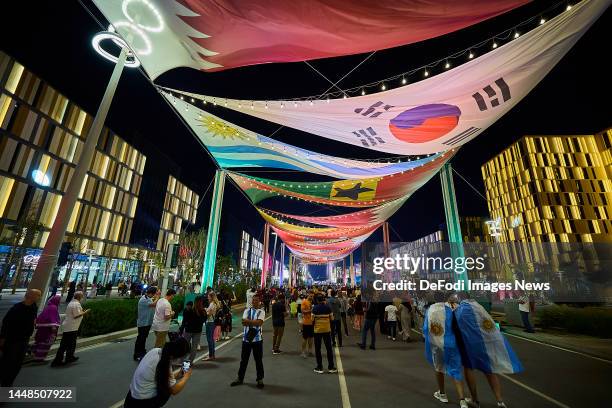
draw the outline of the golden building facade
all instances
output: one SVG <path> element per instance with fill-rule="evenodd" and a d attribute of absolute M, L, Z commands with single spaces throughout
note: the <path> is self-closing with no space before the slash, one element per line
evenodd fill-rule
<path fill-rule="evenodd" d="M 612 128 L 593 135 L 559 136 L 525 136 L 484 164 L 481 168 L 492 225 L 501 242 L 521 241 L 528 242 L 612 242 Z"/>
<path fill-rule="evenodd" d="M 168 181 L 157 244 L 157 250 L 166 252 L 167 244 L 177 242 L 185 222 L 194 224 L 196 222 L 197 212 L 199 201 L 199 196 L 186 186 L 170 174 Z"/>
<path fill-rule="evenodd" d="M 89 128 L 94 118 L 6 54 L 0 52 L 0 242 L 9 243 L 15 226 L 21 218 L 27 217 L 41 224 L 42 230 L 29 246 L 40 248 L 44 245 L 58 210 L 62 194 L 66 189 L 80 155 Z M 70 220 L 66 240 L 78 242 L 78 249 L 92 249 L 99 255 L 127 259 L 131 232 L 146 160 L 145 156 L 108 129 L 104 128 L 97 146 L 95 155 Z"/>

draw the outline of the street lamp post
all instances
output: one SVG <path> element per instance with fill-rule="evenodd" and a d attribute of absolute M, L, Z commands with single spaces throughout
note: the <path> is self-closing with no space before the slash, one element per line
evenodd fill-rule
<path fill-rule="evenodd" d="M 111 40 L 122 47 L 119 56 L 111 58 L 105 50 L 102 56 L 115 62 L 115 66 L 95 117 L 88 132 L 80 157 L 69 184 L 62 198 L 54 221 L 40 259 L 27 289 L 40 289 L 45 300 L 51 275 L 56 264 L 60 247 L 64 239 L 67 227 L 80 191 L 91 163 L 107 115 L 124 66 L 137 67 L 139 64 L 133 52 L 129 51 L 127 43 L 117 34 L 111 31 L 97 34 L 92 42 L 98 52 L 102 53 L 100 42 L 104 40 Z M 128 61 L 128 57 L 133 58 Z"/>

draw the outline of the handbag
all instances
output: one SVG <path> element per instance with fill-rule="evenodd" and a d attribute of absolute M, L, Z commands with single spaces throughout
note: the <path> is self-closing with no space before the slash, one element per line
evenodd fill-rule
<path fill-rule="evenodd" d="M 254 341 L 254 340 L 257 336 L 259 331 L 258 328 L 254 327 L 249 327 L 246 334 L 246 341 L 250 343 Z M 257 317 L 259 313 L 256 313 L 258 314 L 254 317 Z"/>

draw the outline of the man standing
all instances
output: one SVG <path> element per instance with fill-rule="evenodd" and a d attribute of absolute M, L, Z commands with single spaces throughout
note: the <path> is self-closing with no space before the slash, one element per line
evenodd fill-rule
<path fill-rule="evenodd" d="M 273 331 L 273 354 L 281 354 L 280 345 L 283 336 L 285 325 L 285 318 L 288 315 L 285 301 L 285 297 L 281 292 L 277 297 L 276 301 L 272 307 Z"/>
<path fill-rule="evenodd" d="M 391 304 L 391 305 L 386 306 L 384 310 L 385 314 L 385 321 L 388 327 L 388 334 L 387 338 L 396 341 L 397 321 L 397 314 L 398 310 L 395 305 Z M 406 314 L 410 313 L 406 307 L 402 313 L 406 313 Z M 402 329 L 404 330 L 410 331 L 410 327 L 407 327 Z"/>
<path fill-rule="evenodd" d="M 532 326 L 529 318 L 531 310 L 530 298 L 527 294 L 523 294 L 523 296 L 519 298 L 519 309 L 525 332 L 530 333 L 535 333 L 535 332 Z"/>
<path fill-rule="evenodd" d="M 361 343 L 358 343 L 358 345 L 361 349 L 365 349 L 366 345 L 367 337 L 367 331 L 369 330 L 371 334 L 371 340 L 370 349 L 375 350 L 375 331 L 376 321 L 378 317 L 377 310 L 377 303 L 372 301 L 366 303 L 365 320 L 364 325 L 362 331 L 362 336 Z"/>
<path fill-rule="evenodd" d="M 263 352 L 262 326 L 265 319 L 265 311 L 259 308 L 261 303 L 259 296 L 255 295 L 252 299 L 252 307 L 245 309 L 242 320 L 243 330 L 243 338 L 241 356 L 241 360 L 237 379 L 232 382 L 229 386 L 235 386 L 243 384 L 244 378 L 250 357 L 252 351 L 256 366 L 257 377 L 256 379 L 258 388 L 263 388 L 264 369 L 262 360 Z"/>
<path fill-rule="evenodd" d="M 301 304 L 302 322 L 302 337 L 303 337 L 301 350 L 303 358 L 307 358 L 308 355 L 312 355 L 312 349 L 314 333 L 312 313 L 312 302 L 313 296 L 309 294 L 308 298 L 304 299 Z"/>
<path fill-rule="evenodd" d="M 159 299 L 156 303 L 155 311 L 151 327 L 156 335 L 155 348 L 162 348 L 166 342 L 167 335 L 169 330 L 171 318 L 175 315 L 170 302 L 176 293 L 176 292 L 173 288 L 168 289 L 164 298 Z"/>
<path fill-rule="evenodd" d="M 139 300 L 138 305 L 138 312 L 137 325 L 138 333 L 135 344 L 133 357 L 135 361 L 140 361 L 146 353 L 146 340 L 149 334 L 153 320 L 153 317 L 158 299 L 157 292 L 157 288 L 151 285 L 146 291 Z"/>
<path fill-rule="evenodd" d="M 246 308 L 252 308 L 252 300 L 256 293 L 256 290 L 253 286 L 246 291 Z"/>
<path fill-rule="evenodd" d="M 66 315 L 62 325 L 62 330 L 63 332 L 61 341 L 54 360 L 51 364 L 52 367 L 56 367 L 74 362 L 79 359 L 74 355 L 76 347 L 77 336 L 78 330 L 82 322 L 82 317 L 87 314 L 90 310 L 83 310 L 80 302 L 83 298 L 83 292 L 78 291 L 74 293 L 74 298 L 71 300 L 66 309 Z M 64 362 L 64 354 L 67 356 Z"/>
<path fill-rule="evenodd" d="M 328 305 L 331 310 L 333 314 L 331 324 L 331 337 L 333 346 L 336 346 L 336 336 L 338 339 L 338 346 L 342 348 L 342 339 L 341 316 L 341 312 L 342 306 L 340 301 L 337 297 L 337 293 L 335 290 L 331 290 L 331 295 L 328 300 Z"/>
<path fill-rule="evenodd" d="M 11 387 L 21 368 L 22 363 L 24 359 L 29 339 L 33 332 L 37 315 L 37 302 L 41 299 L 41 294 L 40 290 L 34 289 L 29 289 L 25 295 L 23 301 L 12 306 L 2 320 L 2 327 L 0 331 L 0 386 L 5 387 Z"/>
<path fill-rule="evenodd" d="M 341 307 L 341 319 L 345 334 L 347 337 L 349 336 L 347 322 L 347 314 L 349 306 L 346 292 L 340 292 L 340 296 L 339 299 Z"/>
<path fill-rule="evenodd" d="M 338 372 L 334 364 L 331 340 L 331 322 L 333 318 L 333 312 L 327 304 L 325 298 L 322 296 L 317 298 L 317 304 L 313 307 L 314 331 L 315 352 L 317 364 L 314 370 L 315 373 L 322 374 L 323 372 L 321 348 L 321 343 L 325 343 L 328 365 L 328 372 L 333 373 Z"/>

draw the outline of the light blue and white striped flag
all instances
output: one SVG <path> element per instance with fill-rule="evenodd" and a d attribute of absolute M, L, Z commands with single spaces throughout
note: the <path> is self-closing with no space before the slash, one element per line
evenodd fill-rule
<path fill-rule="evenodd" d="M 430 306 L 427 311 L 423 328 L 423 334 L 425 338 L 425 350 L 427 359 L 437 372 L 445 373 L 458 380 L 462 380 L 462 369 L 461 358 L 455 336 L 452 329 L 453 311 L 446 303 L 440 302 Z"/>

